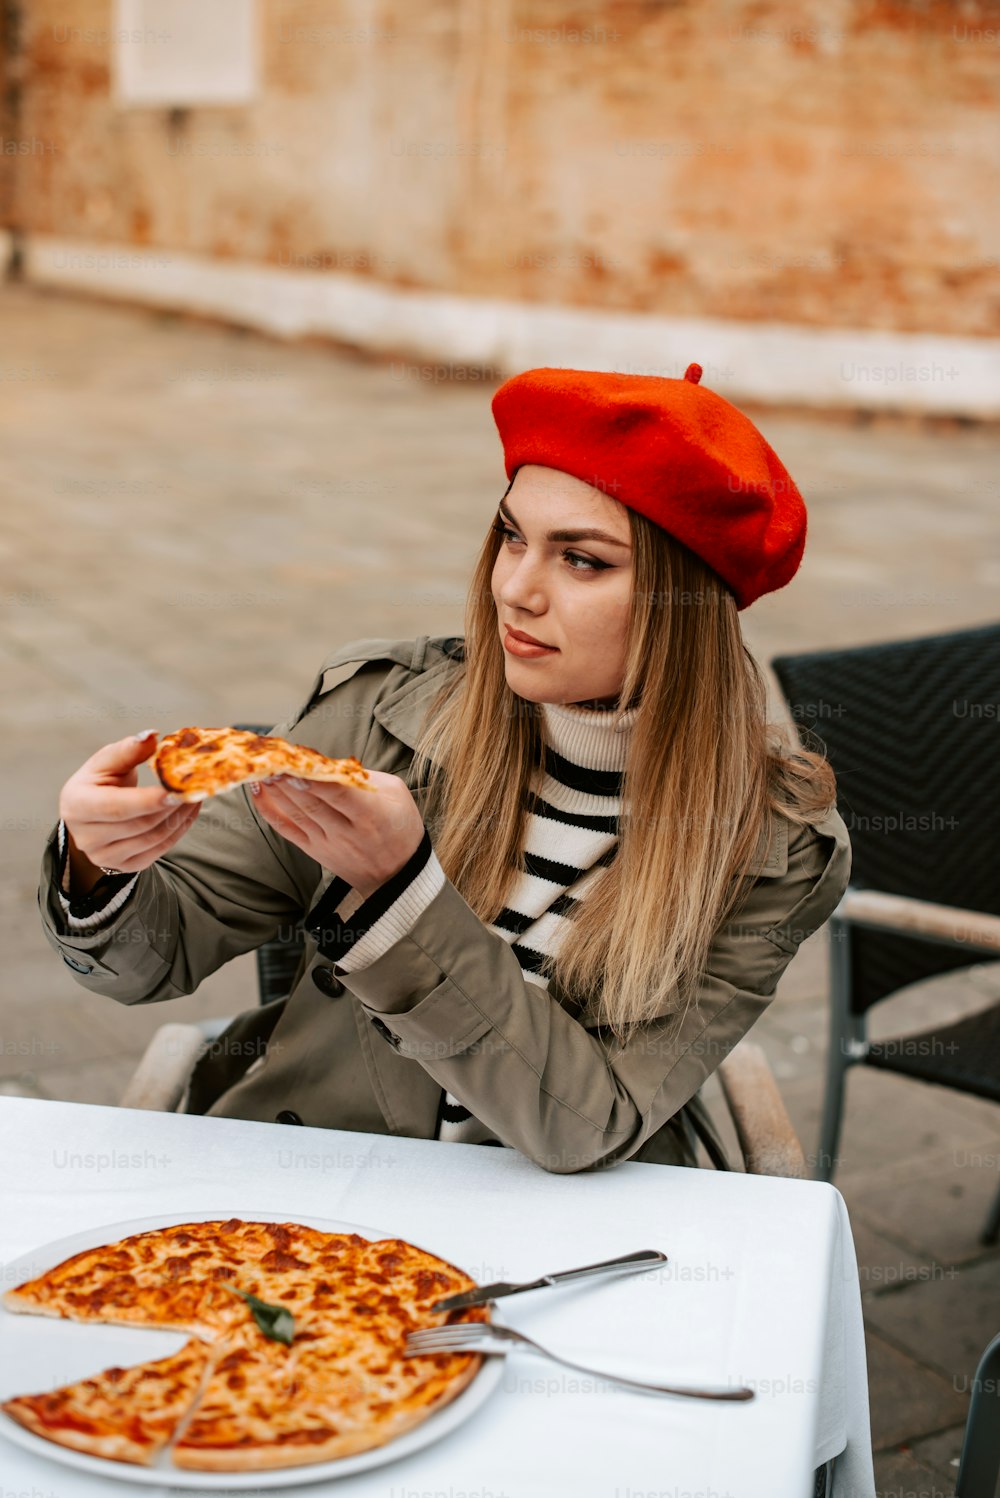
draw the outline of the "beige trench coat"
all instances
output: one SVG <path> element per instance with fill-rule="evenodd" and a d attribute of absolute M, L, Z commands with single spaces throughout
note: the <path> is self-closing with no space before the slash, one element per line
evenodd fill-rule
<path fill-rule="evenodd" d="M 550 1171 L 571 1172 L 627 1159 L 693 1164 L 695 1128 L 719 1165 L 726 1162 L 697 1089 L 766 1008 L 800 943 L 827 920 L 847 885 L 851 854 L 846 827 L 836 813 L 801 829 L 777 818 L 770 849 L 760 851 L 750 898 L 735 919 L 718 931 L 694 1002 L 681 1020 L 670 1012 L 636 1029 L 623 1046 L 595 1027 L 588 1008 L 574 1019 L 554 984 L 547 993 L 525 979 L 511 947 L 478 919 L 449 880 L 408 934 L 365 969 L 340 975 L 307 935 L 304 959 L 289 999 L 246 1009 L 196 1068 L 186 1108 L 215 1115 L 433 1139 L 442 1089 L 448 1089 L 501 1138 Z M 274 831 L 258 813 L 245 786 L 209 800 L 182 841 L 146 871 L 109 928 L 97 934 L 69 936 L 55 891 L 57 846 L 54 828 L 43 855 L 39 900 L 46 937 L 83 987 L 128 1005 L 158 1002 L 190 993 L 224 962 L 293 927 L 313 906 L 334 876 Z M 423 787 L 411 783 L 412 752 L 427 704 L 456 664 L 457 640 L 354 641 L 324 662 L 304 703 L 274 731 L 332 756 L 356 755 L 367 768 L 398 774 L 410 785 L 433 839 L 435 822 Z"/>

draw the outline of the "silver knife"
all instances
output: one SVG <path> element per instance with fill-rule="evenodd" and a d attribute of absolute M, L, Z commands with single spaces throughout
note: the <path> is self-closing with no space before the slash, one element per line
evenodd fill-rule
<path fill-rule="evenodd" d="M 644 1250 L 606 1261 L 570 1270 L 545 1275 L 533 1281 L 516 1283 L 497 1282 L 439 1300 L 430 1309 L 435 1312 L 444 1312 L 481 1304 L 503 1297 L 539 1288 L 561 1284 L 585 1278 L 618 1272 L 625 1273 L 644 1271 L 667 1262 L 667 1255 L 657 1250 Z"/>

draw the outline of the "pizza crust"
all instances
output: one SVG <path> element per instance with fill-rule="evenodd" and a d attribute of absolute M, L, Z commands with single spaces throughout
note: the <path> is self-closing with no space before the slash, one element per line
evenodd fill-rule
<path fill-rule="evenodd" d="M 4 1412 L 33 1434 L 57 1444 L 91 1456 L 138 1465 L 151 1465 L 162 1447 L 153 1447 L 139 1443 L 120 1434 L 78 1431 L 70 1427 L 54 1428 L 43 1420 L 38 1410 L 38 1396 L 24 1396 L 6 1402 L 2 1407 Z"/>
<path fill-rule="evenodd" d="M 370 1428 L 334 1435 L 298 1448 L 289 1443 L 259 1441 L 238 1447 L 197 1447 L 180 1440 L 171 1449 L 173 1464 L 183 1469 L 234 1473 L 269 1470 L 336 1460 L 387 1444 L 414 1428 L 449 1403 L 471 1383 L 482 1363 L 481 1355 L 469 1355 L 467 1370 L 453 1377 L 437 1397 L 416 1409 L 402 1410 L 374 1430 Z"/>
<path fill-rule="evenodd" d="M 334 760 L 314 749 L 274 736 L 261 735 L 229 727 L 213 728 L 185 727 L 162 738 L 151 763 L 163 786 L 185 802 L 196 802 L 232 789 L 248 781 L 282 775 L 350 786 L 357 789 L 374 790 L 366 771 L 354 756 Z"/>

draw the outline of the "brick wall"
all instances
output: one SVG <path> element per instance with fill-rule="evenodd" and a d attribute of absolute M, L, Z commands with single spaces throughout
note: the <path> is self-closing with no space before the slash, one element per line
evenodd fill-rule
<path fill-rule="evenodd" d="M 14 151 L 18 142 L 17 107 L 17 71 L 12 58 L 13 31 L 17 21 L 5 0 L 0 0 L 0 235 L 13 216 Z"/>
<path fill-rule="evenodd" d="M 260 0 L 262 73 L 259 94 L 250 107 L 119 108 L 111 98 L 113 13 L 109 0 L 35 0 L 21 6 L 26 67 L 13 217 L 24 230 L 302 268 L 350 271 L 399 286 L 681 316 L 981 336 L 1000 333 L 1000 192 L 998 186 L 1000 6 L 977 0 L 852 0 L 804 8 L 774 0 L 612 0 L 574 7 L 551 0 Z"/>

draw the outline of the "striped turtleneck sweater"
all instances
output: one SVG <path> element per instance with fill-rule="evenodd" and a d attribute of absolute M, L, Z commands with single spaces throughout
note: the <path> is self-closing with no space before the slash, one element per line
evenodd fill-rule
<path fill-rule="evenodd" d="M 486 928 L 510 943 L 527 981 L 546 991 L 549 982 L 540 970 L 545 957 L 557 954 L 574 910 L 616 853 L 622 776 L 635 710 L 624 713 L 541 703 L 542 762 L 533 769 L 527 794 L 525 835 L 519 874 L 509 891 L 507 905 Z M 408 933 L 446 881 L 427 832 L 406 866 L 366 899 L 336 875 L 305 918 L 305 928 L 313 935 L 321 953 L 343 974 L 368 966 Z M 64 827 L 59 825 L 61 903 L 70 930 L 92 931 L 111 921 L 130 893 L 136 877 L 121 876 L 78 904 L 67 897 L 68 874 Z M 460 1097 L 444 1092 L 439 1111 L 437 1137 L 444 1140 L 501 1144 Z"/>

